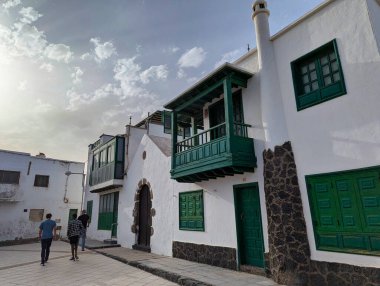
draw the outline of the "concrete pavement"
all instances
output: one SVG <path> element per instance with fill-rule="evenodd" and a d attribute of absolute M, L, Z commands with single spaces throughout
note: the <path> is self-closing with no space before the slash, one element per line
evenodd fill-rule
<path fill-rule="evenodd" d="M 119 248 L 111 248 L 97 249 L 96 251 L 117 260 L 167 279 L 182 285 L 195 285 L 204 286 L 208 285 L 223 286 L 271 286 L 278 285 L 273 281 L 265 277 L 226 269 L 175 258 L 153 254 L 121 247 Z"/>
<path fill-rule="evenodd" d="M 35 286 L 52 285 L 73 286 L 78 285 L 93 286 L 102 285 L 119 286 L 126 285 L 135 286 L 150 285 L 165 286 L 178 285 L 169 281 L 102 255 L 92 251 L 79 251 L 79 261 L 74 262 L 68 260 L 71 257 L 69 244 L 61 241 L 54 241 L 51 248 L 51 252 L 49 260 L 45 266 L 40 266 L 40 243 L 35 243 L 11 246 L 0 247 L 0 286 L 7 286 L 26 285 Z"/>
<path fill-rule="evenodd" d="M 79 262 L 68 261 L 71 256 L 69 243 L 61 241 L 53 241 L 49 261 L 44 267 L 40 265 L 40 244 L 38 243 L 0 247 L 0 286 L 31 285 L 87 285 L 91 286 L 104 285 L 116 286 L 127 285 L 133 286 L 152 285 L 191 285 L 204 286 L 208 285 L 225 286 L 270 286 L 279 285 L 264 277 L 225 269 L 174 258 L 139 251 L 120 247 L 99 249 L 100 245 L 96 245 L 96 250 L 79 251 Z"/>

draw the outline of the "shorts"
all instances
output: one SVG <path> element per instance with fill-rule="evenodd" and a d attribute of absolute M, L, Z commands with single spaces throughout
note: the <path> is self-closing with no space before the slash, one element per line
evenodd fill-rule
<path fill-rule="evenodd" d="M 69 237 L 70 244 L 78 244 L 79 240 L 79 236 L 77 235 L 75 236 Z"/>

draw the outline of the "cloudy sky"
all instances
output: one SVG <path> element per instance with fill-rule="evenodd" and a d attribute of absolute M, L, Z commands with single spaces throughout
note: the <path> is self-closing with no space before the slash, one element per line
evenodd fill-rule
<path fill-rule="evenodd" d="M 101 133 L 112 134 L 123 133 L 130 114 L 135 124 L 150 112 L 161 109 L 164 104 L 222 63 L 235 60 L 247 51 L 247 44 L 255 48 L 255 37 L 251 13 L 252 0 L 69 0 L 0 0 L 0 149 L 27 152 L 33 155 L 42 152 L 51 158 L 79 161 L 85 161 L 87 156 L 87 146 L 96 141 Z M 322 0 L 267 0 L 271 11 L 270 26 L 273 34 L 322 2 Z"/>

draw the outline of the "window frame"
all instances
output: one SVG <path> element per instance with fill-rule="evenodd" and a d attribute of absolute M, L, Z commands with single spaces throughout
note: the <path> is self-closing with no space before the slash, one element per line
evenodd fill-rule
<path fill-rule="evenodd" d="M 43 220 L 45 210 L 43 209 L 29 209 L 29 221 L 34 222 L 42 222 Z"/>
<path fill-rule="evenodd" d="M 203 232 L 205 231 L 204 212 L 204 193 L 203 189 L 199 190 L 182 192 L 179 192 L 178 200 L 179 214 L 178 220 L 179 224 L 179 230 L 190 231 L 198 231 Z M 197 194 L 201 194 L 201 201 L 200 210 L 201 214 L 196 220 L 193 215 L 192 217 L 188 216 L 182 217 L 181 213 L 182 211 L 181 202 L 181 198 L 185 196 L 190 197 Z M 187 221 L 192 220 L 194 220 L 198 222 L 201 222 L 202 227 L 181 227 L 181 221 L 183 220 Z M 196 208 L 194 212 L 197 212 Z"/>
<path fill-rule="evenodd" d="M 21 172 L 19 171 L 18 171 L 0 170 L 0 184 L 8 184 L 19 185 L 20 177 Z M 9 175 L 13 178 L 11 179 L 5 177 Z M 11 176 L 15 176 L 14 178 Z"/>
<path fill-rule="evenodd" d="M 343 95 L 347 94 L 343 71 L 336 39 L 333 40 L 302 56 L 291 62 L 291 68 L 297 111 L 299 111 L 330 100 Z M 305 93 L 301 88 L 302 76 L 309 75 L 313 72 L 308 71 L 306 74 L 301 74 L 300 69 L 301 65 L 304 65 L 308 62 L 315 64 L 316 79 L 308 78 L 311 85 L 313 81 L 318 83 L 318 88 Z M 327 63 L 323 64 L 324 66 L 329 65 L 329 74 L 331 78 L 335 74 L 339 74 L 339 80 L 326 85 L 323 78 L 328 76 L 323 74 L 323 68 L 320 60 L 324 53 L 330 56 L 329 49 L 332 49 L 336 59 L 328 59 Z M 332 70 L 331 63 L 337 61 L 337 70 Z M 301 100 L 305 101 L 304 104 Z"/>
<path fill-rule="evenodd" d="M 49 175 L 42 175 L 36 174 L 35 176 L 34 185 L 35 187 L 39 187 L 48 188 L 49 184 Z M 47 185 L 42 184 L 41 185 L 41 179 L 43 183 L 47 183 L 45 184 Z M 40 183 L 40 184 L 37 185 L 37 183 Z M 46 182 L 45 181 L 46 179 Z"/>

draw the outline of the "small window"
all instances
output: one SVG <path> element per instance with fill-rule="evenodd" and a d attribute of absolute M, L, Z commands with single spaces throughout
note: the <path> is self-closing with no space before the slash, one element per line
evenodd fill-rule
<path fill-rule="evenodd" d="M 198 190 L 200 191 L 196 191 L 179 193 L 179 229 L 184 230 L 204 231 L 204 220 L 203 197 L 203 190 Z"/>
<path fill-rule="evenodd" d="M 34 186 L 39 187 L 45 187 L 47 188 L 49 184 L 49 176 L 41 175 L 36 175 L 35 177 Z"/>
<path fill-rule="evenodd" d="M 14 171 L 8 171 L 0 170 L 0 184 L 19 184 L 20 172 Z"/>
<path fill-rule="evenodd" d="M 93 158 L 93 163 L 92 168 L 93 170 L 98 169 L 99 165 L 99 153 L 98 153 L 94 155 Z"/>
<path fill-rule="evenodd" d="M 39 222 L 43 220 L 44 210 L 45 209 L 30 209 L 29 216 L 29 220 L 33 222 Z"/>
<path fill-rule="evenodd" d="M 107 152 L 106 150 L 102 150 L 100 153 L 100 167 L 101 167 L 107 164 Z"/>
<path fill-rule="evenodd" d="M 296 99 L 297 109 L 301 110 L 342 95 L 346 94 L 346 90 L 344 81 L 343 74 L 338 52 L 336 40 L 333 40 L 308 54 L 292 62 L 291 65 L 293 76 L 293 80 Z"/>

